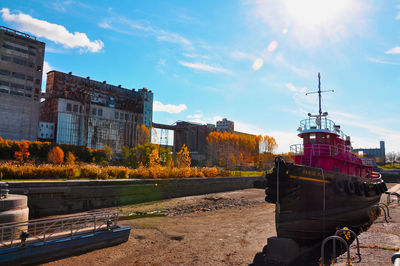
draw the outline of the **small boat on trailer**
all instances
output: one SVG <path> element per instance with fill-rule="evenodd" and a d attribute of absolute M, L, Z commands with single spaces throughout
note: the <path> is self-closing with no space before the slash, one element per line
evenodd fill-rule
<path fill-rule="evenodd" d="M 290 146 L 294 163 L 288 163 L 277 157 L 272 172 L 266 175 L 266 202 L 276 203 L 276 225 L 277 237 L 294 239 L 300 246 L 312 244 L 322 240 L 326 237 L 334 234 L 336 230 L 345 227 L 356 230 L 371 222 L 372 207 L 379 202 L 381 194 L 388 189 L 378 174 L 373 172 L 371 166 L 364 165 L 362 161 L 353 151 L 349 137 L 342 132 L 339 125 L 327 118 L 328 113 L 321 110 L 321 96 L 320 75 L 318 73 L 319 86 L 317 91 L 319 98 L 319 114 L 313 115 L 309 113 L 307 119 L 301 121 L 298 135 L 304 143 Z"/>

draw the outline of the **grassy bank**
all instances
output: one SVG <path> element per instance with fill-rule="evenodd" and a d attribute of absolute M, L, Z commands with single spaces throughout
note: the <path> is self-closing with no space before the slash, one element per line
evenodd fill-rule
<path fill-rule="evenodd" d="M 140 167 L 135 169 L 119 166 L 101 166 L 93 164 L 61 165 L 41 164 L 43 165 L 23 164 L 21 165 L 9 163 L 0 164 L 0 177 L 4 180 L 10 181 L 15 180 L 19 180 L 23 181 L 30 180 L 72 180 L 109 179 L 126 179 L 130 178 L 143 179 L 166 178 L 183 178 L 206 177 L 239 176 L 257 176 L 262 175 L 262 172 L 254 171 L 229 171 L 217 169 L 216 167 L 206 168 L 183 168 L 156 166 L 157 167 Z"/>

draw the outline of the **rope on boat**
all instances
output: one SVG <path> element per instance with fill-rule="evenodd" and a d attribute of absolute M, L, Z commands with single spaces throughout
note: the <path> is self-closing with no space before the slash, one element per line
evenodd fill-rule
<path fill-rule="evenodd" d="M 325 226 L 326 210 L 326 186 L 325 188 L 326 184 L 325 179 L 324 172 L 322 168 L 320 168 L 321 170 L 322 175 L 324 183 L 323 181 L 323 235 L 325 238 Z"/>
<path fill-rule="evenodd" d="M 277 195 L 276 208 L 276 227 L 279 227 L 279 222 L 278 223 L 277 221 L 279 221 L 280 210 L 279 192 L 279 173 L 280 163 L 282 159 L 280 156 L 276 158 L 277 164 Z"/>

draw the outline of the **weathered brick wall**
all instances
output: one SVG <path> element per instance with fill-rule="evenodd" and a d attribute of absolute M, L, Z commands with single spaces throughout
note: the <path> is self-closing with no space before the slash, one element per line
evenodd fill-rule
<path fill-rule="evenodd" d="M 28 196 L 28 204 L 31 218 L 35 218 L 60 214 L 65 214 L 89 210 L 99 208 L 119 206 L 129 204 L 179 197 L 212 193 L 252 188 L 254 181 L 263 180 L 263 177 L 222 177 L 218 178 L 201 178 L 179 179 L 159 179 L 137 180 L 106 180 L 84 181 L 46 181 L 26 182 L 9 182 L 10 194 L 22 194 Z"/>

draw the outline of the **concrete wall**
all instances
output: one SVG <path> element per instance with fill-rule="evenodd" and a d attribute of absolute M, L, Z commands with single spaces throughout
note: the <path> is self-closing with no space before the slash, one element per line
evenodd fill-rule
<path fill-rule="evenodd" d="M 60 214 L 65 214 L 106 207 L 110 207 L 143 202 L 159 200 L 170 198 L 228 191 L 252 188 L 254 181 L 260 180 L 264 180 L 264 177 L 222 177 L 218 178 L 201 178 L 179 179 L 158 179 L 136 180 L 106 180 L 84 181 L 39 181 L 9 182 L 10 194 L 22 194 L 28 196 L 28 205 L 30 212 L 30 218 L 36 218 Z"/>

